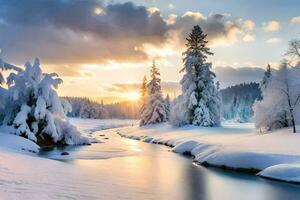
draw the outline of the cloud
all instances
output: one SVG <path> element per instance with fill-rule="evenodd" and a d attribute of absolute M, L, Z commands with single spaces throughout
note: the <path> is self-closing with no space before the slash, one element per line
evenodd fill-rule
<path fill-rule="evenodd" d="M 140 91 L 141 83 L 116 83 L 112 84 L 108 84 L 103 86 L 103 90 L 107 93 L 115 94 L 116 95 L 120 93 L 137 92 L 139 92 Z M 180 84 L 177 82 L 163 82 L 161 83 L 162 89 L 164 94 L 173 94 L 174 92 L 178 92 L 180 89 Z"/>
<path fill-rule="evenodd" d="M 243 28 L 250 31 L 254 30 L 255 26 L 255 23 L 251 20 L 245 20 L 243 24 Z"/>
<path fill-rule="evenodd" d="M 295 16 L 297 17 L 293 17 L 290 21 L 291 24 L 300 24 L 300 16 Z"/>
<path fill-rule="evenodd" d="M 280 30 L 281 26 L 279 21 L 274 20 L 267 22 L 263 23 L 263 30 L 267 32 L 276 32 Z"/>
<path fill-rule="evenodd" d="M 87 1 L 83 0 L 72 1 L 68 0 L 26 0 L 26 3 L 22 3 L 18 0 L 0 0 L 0 14 L 1 18 L 0 29 L 0 48 L 4 49 L 2 56 L 6 59 L 17 64 L 21 64 L 38 56 L 45 63 L 52 66 L 57 65 L 56 69 L 61 68 L 62 74 L 71 75 L 77 74 L 82 64 L 105 64 L 112 61 L 120 63 L 125 62 L 137 63 L 152 59 L 153 54 L 145 48 L 151 46 L 155 49 L 168 49 L 167 53 L 174 51 L 181 51 L 180 47 L 184 46 L 186 37 L 194 25 L 200 25 L 208 36 L 210 46 L 229 45 L 240 40 L 251 41 L 254 37 L 251 32 L 255 25 L 251 20 L 244 20 L 240 19 L 230 20 L 228 14 L 213 14 L 206 16 L 198 12 L 187 11 L 183 16 L 170 15 L 165 19 L 158 8 L 148 8 L 136 5 L 132 2 L 122 3 L 104 3 L 104 1 L 94 0 Z M 165 46 L 174 43 L 171 50 Z"/>
<path fill-rule="evenodd" d="M 5 56 L 17 62 L 22 62 L 26 59 L 38 56 L 42 57 L 46 62 L 51 64 L 64 62 L 70 64 L 104 62 L 108 59 L 119 60 L 141 60 L 146 58 L 146 54 L 133 48 L 141 45 L 145 42 L 150 42 L 156 45 L 164 41 L 167 28 L 167 24 L 161 16 L 159 10 L 151 13 L 143 6 L 137 6 L 130 2 L 121 4 L 113 4 L 103 5 L 99 0 L 83 1 L 60 1 L 56 0 L 50 1 L 29 0 L 22 4 L 16 0 L 7 1 L 1 0 L 0 14 L 3 18 L 4 23 L 0 28 L 0 44 L 4 51 Z M 20 32 L 22 32 L 22 36 L 20 38 Z"/>
<path fill-rule="evenodd" d="M 169 10 L 170 9 L 174 9 L 175 7 L 175 5 L 171 3 L 168 5 Z"/>
<path fill-rule="evenodd" d="M 194 25 L 200 25 L 203 30 L 208 36 L 208 40 L 211 46 L 228 45 L 232 44 L 239 40 L 239 36 L 243 36 L 248 33 L 249 35 L 249 30 L 253 29 L 254 25 L 249 20 L 243 21 L 245 20 L 239 18 L 234 20 L 233 21 L 229 20 L 229 16 L 225 14 L 213 14 L 206 16 L 199 12 L 193 12 L 189 11 L 180 17 L 177 17 L 177 20 L 171 25 L 171 29 L 173 29 L 181 33 L 181 38 L 185 38 L 191 30 Z"/>
<path fill-rule="evenodd" d="M 167 24 L 170 25 L 174 24 L 176 21 L 178 16 L 175 14 L 170 14 L 166 20 Z"/>
<path fill-rule="evenodd" d="M 265 41 L 268 43 L 275 44 L 281 42 L 281 39 L 277 37 L 273 37 Z"/>
<path fill-rule="evenodd" d="M 243 41 L 248 42 L 254 41 L 255 40 L 255 36 L 252 34 L 247 34 L 243 37 Z"/>

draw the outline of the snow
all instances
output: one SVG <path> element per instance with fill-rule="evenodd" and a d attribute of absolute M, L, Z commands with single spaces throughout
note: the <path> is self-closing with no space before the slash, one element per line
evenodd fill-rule
<path fill-rule="evenodd" d="M 175 128 L 165 123 L 165 124 L 142 127 L 131 127 L 119 128 L 118 133 L 122 136 L 141 140 L 145 142 L 156 143 L 162 144 L 173 147 L 172 151 L 183 154 L 190 154 L 194 156 L 194 161 L 201 164 L 206 165 L 244 171 L 259 172 L 257 175 L 264 177 L 287 181 L 300 182 L 300 134 L 293 134 L 291 129 L 287 128 L 271 132 L 267 134 L 257 134 L 252 123 L 247 123 L 243 124 L 237 123 L 226 123 L 221 127 L 205 127 L 187 126 Z"/>
<path fill-rule="evenodd" d="M 293 123 L 299 124 L 299 117 L 300 105 L 298 101 L 300 93 L 300 67 L 298 66 L 293 67 L 289 67 L 289 63 L 283 62 L 280 66 L 280 68 L 269 77 L 266 85 L 263 86 L 262 93 L 263 98 L 262 101 L 258 101 L 253 105 L 254 113 L 254 121 L 257 129 L 258 129 L 262 132 L 267 131 L 274 130 L 279 128 L 292 126 Z"/>
<path fill-rule="evenodd" d="M 70 124 L 66 116 L 65 109 L 65 103 L 62 103 L 56 91 L 57 87 L 63 82 L 56 73 L 42 73 L 39 59 L 35 59 L 34 64 L 27 62 L 22 70 L 15 72 L 11 72 L 7 79 L 7 95 L 1 98 L 4 103 L 5 108 L 4 113 L 4 120 L 0 119 L 0 124 L 8 125 L 13 124 L 13 126 L 17 135 L 24 136 L 38 144 L 54 143 L 58 143 L 70 145 L 79 144 L 89 144 L 87 138 L 82 137 L 80 133 L 76 128 Z"/>
<path fill-rule="evenodd" d="M 130 120 L 120 119 L 91 119 L 73 118 L 69 118 L 70 122 L 78 128 L 81 132 L 90 133 L 97 131 L 108 129 L 121 127 L 126 126 L 133 126 L 137 124 L 138 124 L 139 121 L 138 120 L 134 120 L 128 119 Z"/>
<path fill-rule="evenodd" d="M 166 122 L 168 118 L 168 109 L 165 101 L 162 96 L 161 85 L 161 81 L 159 77 L 160 75 L 159 70 L 156 66 L 154 60 L 151 69 L 151 79 L 149 83 L 147 85 L 147 94 L 145 97 L 146 102 L 144 106 L 143 108 L 142 106 L 140 117 L 141 115 L 140 126 L 159 123 Z"/>
<path fill-rule="evenodd" d="M 257 175 L 268 178 L 273 179 L 290 182 L 300 183 L 300 163 L 297 164 L 280 164 L 273 166 L 270 167 L 264 170 Z"/>
<path fill-rule="evenodd" d="M 19 136 L 13 135 L 14 129 L 11 127 L 5 126 L 1 126 L 0 129 L 0 148 L 1 152 L 3 151 L 10 152 L 27 153 L 31 154 L 35 152 L 35 153 L 39 151 L 39 146 L 32 141 Z"/>
<path fill-rule="evenodd" d="M 212 54 L 206 44 L 207 44 L 206 37 L 199 26 L 194 26 L 192 33 L 189 34 L 186 45 L 187 49 L 183 54 L 184 58 L 183 57 L 184 67 L 179 71 L 185 73 L 180 83 L 182 88 L 182 94 L 177 97 L 172 108 L 170 119 L 170 122 L 175 126 L 180 126 L 188 124 L 198 125 L 196 126 L 214 127 L 220 125 L 220 111 L 221 101 L 218 90 L 217 90 L 214 82 L 215 74 L 211 71 L 212 63 L 207 63 L 207 56 Z"/>
<path fill-rule="evenodd" d="M 50 159 L 46 159 L 47 156 L 39 157 L 39 146 L 31 140 L 12 134 L 15 129 L 9 126 L 0 126 L 0 186 L 0 195 L 2 200 L 17 199 L 89 199 L 119 199 L 123 196 L 113 191 L 118 191 L 127 196 L 134 196 L 126 191 L 120 184 L 118 185 L 111 176 L 106 176 L 88 166 L 84 166 L 84 161 L 77 165 L 67 162 L 61 162 L 52 159 L 65 160 L 75 159 L 84 160 L 104 159 L 132 155 L 139 153 L 138 149 L 133 149 L 127 150 L 123 143 L 119 141 L 109 140 L 104 143 L 100 143 L 87 146 L 74 146 L 79 150 L 73 149 L 69 155 L 65 156 L 60 155 L 61 151 L 54 151 L 49 157 Z M 92 131 L 96 131 L 113 127 L 117 127 L 126 126 L 139 123 L 135 120 L 95 120 L 71 119 L 70 121 L 78 127 L 83 132 L 88 135 Z M 101 131 L 101 135 L 104 134 L 109 136 L 116 131 L 112 129 L 113 130 Z M 97 132 L 92 137 L 99 140 L 103 140 Z M 66 148 L 72 148 L 72 145 Z"/>

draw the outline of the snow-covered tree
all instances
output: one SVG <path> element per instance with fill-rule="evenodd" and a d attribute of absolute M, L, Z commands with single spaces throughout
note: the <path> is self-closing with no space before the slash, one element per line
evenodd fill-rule
<path fill-rule="evenodd" d="M 0 84 L 4 84 L 5 82 L 5 80 L 3 76 L 2 72 L 6 70 L 13 70 L 19 72 L 21 71 L 21 68 L 18 67 L 11 64 L 7 63 L 0 58 Z M 1 50 L 0 48 L 0 52 L 1 54 Z"/>
<path fill-rule="evenodd" d="M 32 66 L 28 61 L 25 65 L 25 69 L 17 72 L 18 73 L 13 72 L 8 76 L 7 81 L 8 89 L 7 91 L 8 95 L 5 103 L 6 111 L 3 123 L 5 124 L 12 125 L 15 129 L 16 134 L 27 138 L 35 142 L 40 145 L 49 145 L 58 144 L 62 145 L 79 144 L 86 144 L 89 142 L 86 138 L 82 137 L 80 133 L 75 126 L 71 125 L 68 120 L 65 113 L 69 108 L 63 107 L 67 105 L 60 100 L 55 90 L 62 81 L 55 73 L 42 73 L 39 60 L 37 58 Z"/>
<path fill-rule="evenodd" d="M 168 121 L 167 120 L 167 113 L 165 104 L 164 100 L 162 96 L 161 87 L 161 81 L 159 77 L 160 75 L 158 68 L 157 68 L 155 63 L 153 60 L 153 64 L 151 68 L 151 79 L 149 83 L 147 85 L 147 101 L 145 110 L 142 114 L 140 122 L 140 126 L 142 126 L 150 124 L 154 124 L 164 122 Z"/>
<path fill-rule="evenodd" d="M 272 73 L 271 72 L 271 67 L 268 63 L 266 71 L 265 70 L 263 78 L 260 84 L 260 88 L 263 90 L 266 89 L 271 78 Z"/>
<path fill-rule="evenodd" d="M 286 60 L 284 60 L 281 65 L 279 70 L 273 73 L 267 87 L 262 92 L 263 100 L 255 103 L 254 106 L 254 119 L 256 127 L 258 130 L 263 132 L 280 128 L 292 126 L 293 128 L 293 132 L 296 132 L 295 124 L 297 123 L 295 115 L 299 116 L 300 109 L 298 104 L 300 96 L 300 66 L 292 67 L 288 67 L 288 64 Z"/>
<path fill-rule="evenodd" d="M 167 121 L 169 118 L 171 106 L 171 104 L 169 95 L 168 93 L 165 99 L 165 104 L 167 115 Z"/>
<path fill-rule="evenodd" d="M 147 99 L 147 78 L 148 77 L 144 76 L 142 84 L 140 90 L 140 96 L 141 94 L 140 103 L 141 104 L 140 111 L 140 116 L 143 116 L 146 109 Z"/>
<path fill-rule="evenodd" d="M 187 50 L 183 53 L 184 57 L 183 61 L 184 63 L 184 68 L 179 72 L 185 72 L 183 78 L 180 82 L 182 86 L 182 94 L 176 100 L 171 112 L 171 124 L 179 126 L 186 124 L 191 124 L 199 126 L 211 127 L 220 125 L 220 97 L 214 82 L 215 75 L 211 70 L 212 64 L 207 61 L 207 56 L 213 55 L 207 45 L 206 34 L 204 34 L 199 26 L 195 26 L 187 39 Z"/>
<path fill-rule="evenodd" d="M 12 71 L 16 71 L 17 72 L 21 71 L 21 68 L 18 67 L 8 63 L 4 61 L 0 58 L 0 124 L 1 124 L 4 117 L 5 109 L 5 103 L 7 96 L 7 89 L 1 86 L 5 84 L 5 79 L 2 73 L 4 71 L 8 71 L 8 70 Z M 1 54 L 1 50 L 0 48 L 0 52 Z"/>

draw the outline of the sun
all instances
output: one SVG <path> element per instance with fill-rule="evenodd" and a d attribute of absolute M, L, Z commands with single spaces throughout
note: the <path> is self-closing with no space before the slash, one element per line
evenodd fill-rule
<path fill-rule="evenodd" d="M 140 94 L 136 92 L 130 92 L 126 94 L 126 98 L 129 100 L 134 101 L 138 100 L 140 98 Z"/>

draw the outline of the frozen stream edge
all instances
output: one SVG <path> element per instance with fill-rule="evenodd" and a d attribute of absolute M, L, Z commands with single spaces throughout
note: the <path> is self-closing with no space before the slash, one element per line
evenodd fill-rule
<path fill-rule="evenodd" d="M 253 174 L 260 177 L 273 180 L 296 184 L 300 184 L 300 177 L 297 175 L 300 174 L 300 155 L 288 155 L 268 153 L 241 151 L 229 151 L 224 149 L 217 145 L 190 140 L 180 142 L 171 139 L 167 140 L 160 138 L 156 138 L 148 136 L 142 136 L 130 135 L 130 133 L 122 134 L 119 130 L 116 134 L 129 139 L 138 140 L 143 142 L 164 145 L 172 148 L 172 152 L 173 152 L 185 155 L 190 155 L 195 163 L 205 167 L 214 167 L 226 170 L 230 170 Z"/>

